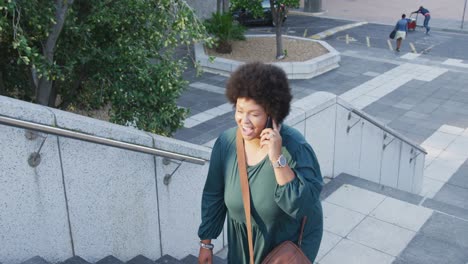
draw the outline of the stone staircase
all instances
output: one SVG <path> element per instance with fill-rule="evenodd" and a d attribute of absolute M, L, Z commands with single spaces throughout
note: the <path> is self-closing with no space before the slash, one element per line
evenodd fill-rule
<path fill-rule="evenodd" d="M 111 255 L 110 255 L 94 263 L 95 264 L 198 264 L 198 258 L 193 255 L 188 255 L 180 260 L 177 259 L 169 255 L 165 255 L 162 257 L 154 261 L 142 255 L 139 255 L 133 258 L 126 262 L 122 261 L 119 259 Z M 76 256 L 59 263 L 60 264 L 94 264 L 89 262 L 78 256 Z M 52 264 L 39 256 L 35 256 L 21 263 L 22 264 Z M 213 264 L 227 264 L 227 260 L 219 257 L 215 255 L 213 258 Z"/>

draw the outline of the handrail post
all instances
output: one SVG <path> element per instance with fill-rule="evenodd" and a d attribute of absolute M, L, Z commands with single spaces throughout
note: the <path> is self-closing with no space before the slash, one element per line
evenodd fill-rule
<path fill-rule="evenodd" d="M 461 25 L 461 29 L 463 29 L 464 25 L 465 14 L 466 10 L 467 2 L 468 0 L 465 0 L 463 12 Z"/>

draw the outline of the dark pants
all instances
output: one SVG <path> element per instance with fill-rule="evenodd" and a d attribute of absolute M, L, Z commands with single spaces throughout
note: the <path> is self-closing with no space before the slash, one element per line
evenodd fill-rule
<path fill-rule="evenodd" d="M 429 14 L 427 17 L 426 15 L 423 23 L 423 25 L 426 29 L 426 33 L 428 33 L 430 31 L 430 27 L 428 26 L 430 18 L 431 18 Z"/>

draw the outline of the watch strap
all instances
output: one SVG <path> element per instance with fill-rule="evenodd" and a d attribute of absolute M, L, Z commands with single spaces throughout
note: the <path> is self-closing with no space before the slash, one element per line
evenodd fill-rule
<path fill-rule="evenodd" d="M 212 250 L 214 247 L 214 245 L 210 243 L 204 243 L 200 241 L 200 247 L 205 248 L 203 249 L 208 249 Z"/>
<path fill-rule="evenodd" d="M 281 163 L 282 158 L 284 161 L 285 159 L 285 157 L 281 154 L 275 162 L 272 162 L 273 169 L 274 168 L 284 168 L 286 166 L 287 162 L 284 162 L 283 166 Z"/>

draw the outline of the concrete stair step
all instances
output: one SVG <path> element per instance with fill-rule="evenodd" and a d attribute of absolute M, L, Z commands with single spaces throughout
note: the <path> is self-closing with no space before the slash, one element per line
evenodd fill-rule
<path fill-rule="evenodd" d="M 155 262 L 148 258 L 142 255 L 139 255 L 135 257 L 126 262 L 128 264 L 155 264 Z"/>
<path fill-rule="evenodd" d="M 198 257 L 197 257 L 193 255 L 189 255 L 187 256 L 181 260 L 181 263 L 186 264 L 198 264 Z M 227 260 L 219 257 L 215 255 L 213 257 L 213 263 L 216 264 L 227 264 Z"/>
<path fill-rule="evenodd" d="M 72 257 L 68 259 L 61 263 L 64 264 L 90 264 L 92 263 L 88 262 L 82 258 L 78 256 L 73 256 L 75 257 Z"/>
<path fill-rule="evenodd" d="M 167 254 L 155 261 L 156 264 L 178 264 L 183 263 L 183 262 Z"/>
<path fill-rule="evenodd" d="M 191 255 L 188 255 L 182 259 L 181 258 L 181 263 L 186 264 L 197 264 L 198 262 L 198 258 L 193 255 L 189 254 Z"/>
<path fill-rule="evenodd" d="M 106 257 L 94 263 L 97 264 L 198 264 L 198 257 L 192 255 L 188 255 L 180 260 L 176 258 L 169 255 L 165 255 L 158 259 L 154 261 L 142 255 L 138 255 L 126 262 L 126 263 L 117 258 L 112 255 Z M 62 262 L 57 263 L 60 264 L 93 264 L 88 262 L 79 256 L 74 256 Z M 39 256 L 35 256 L 21 263 L 22 264 L 52 264 L 43 258 Z M 227 260 L 222 258 L 218 256 L 213 256 L 213 264 L 227 264 Z"/>
<path fill-rule="evenodd" d="M 22 264 L 49 264 L 48 262 L 39 256 L 34 256 L 36 257 L 33 257 L 23 262 Z"/>
<path fill-rule="evenodd" d="M 115 257 L 111 255 L 108 256 L 102 259 L 95 263 L 98 264 L 124 264 L 124 262 Z"/>

